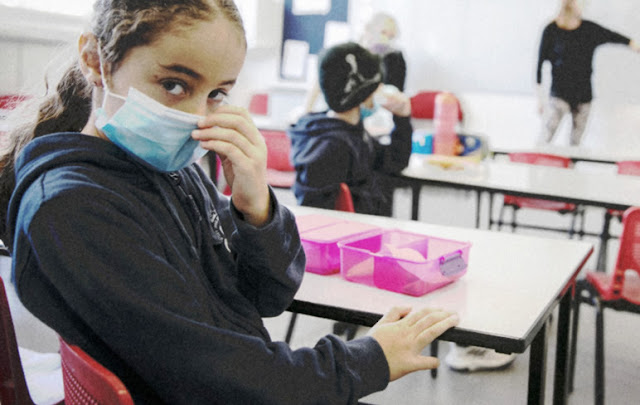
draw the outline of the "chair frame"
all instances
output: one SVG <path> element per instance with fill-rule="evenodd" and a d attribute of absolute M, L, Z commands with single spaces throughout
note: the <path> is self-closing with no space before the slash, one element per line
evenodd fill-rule
<path fill-rule="evenodd" d="M 79 347 L 68 343 L 60 337 L 60 351 L 62 362 L 63 377 L 65 393 L 65 404 L 72 405 L 83 405 L 88 397 L 97 403 L 120 405 L 134 405 L 133 399 L 126 387 L 118 377 L 91 357 Z M 76 402 L 77 392 L 83 397 L 80 401 Z"/>
<path fill-rule="evenodd" d="M 595 356 L 594 385 L 595 404 L 600 405 L 604 403 L 605 391 L 604 330 L 604 309 L 608 308 L 613 310 L 640 314 L 640 304 L 628 301 L 623 295 L 626 271 L 634 271 L 640 276 L 640 263 L 628 263 L 639 261 L 631 258 L 632 246 L 633 242 L 640 242 L 640 237 L 632 234 L 636 228 L 631 229 L 628 225 L 632 220 L 634 224 L 640 222 L 640 207 L 631 207 L 623 213 L 623 230 L 620 240 L 620 246 L 614 271 L 610 274 L 610 282 L 608 290 L 599 291 L 591 280 L 597 276 L 602 277 L 603 272 L 588 272 L 585 278 L 577 281 L 573 307 L 572 335 L 571 340 L 569 380 L 569 390 L 573 392 L 574 384 L 580 304 L 587 303 L 595 307 L 596 311 Z"/>
<path fill-rule="evenodd" d="M 577 233 L 580 239 L 585 235 L 584 230 L 585 212 L 583 207 L 572 204 L 565 204 L 567 209 L 557 209 L 531 206 L 525 207 L 520 206 L 520 202 L 527 202 L 534 203 L 538 201 L 545 204 L 549 201 L 542 199 L 524 198 L 505 194 L 497 221 L 490 220 L 489 229 L 496 222 L 498 231 L 502 230 L 502 225 L 511 225 L 511 232 L 515 232 L 517 227 L 528 229 L 534 229 L 567 233 L 570 239 Z M 517 224 L 517 212 L 523 208 L 554 211 L 562 215 L 571 214 L 571 222 L 568 229 L 528 224 Z M 557 162 L 561 164 L 546 164 L 546 165 L 551 166 L 570 168 L 573 164 L 570 158 L 558 155 L 544 153 L 522 152 L 508 153 L 509 161 L 520 163 L 545 165 L 546 163 L 538 163 L 539 160 L 545 160 L 548 162 Z M 510 222 L 503 221 L 506 207 L 511 207 L 512 213 Z M 579 228 L 576 232 L 576 222 L 580 216 L 580 223 Z"/>
<path fill-rule="evenodd" d="M 6 292 L 4 281 L 0 277 L 0 295 L 1 329 L 0 338 L 2 345 L 0 352 L 0 402 L 4 405 L 35 405 L 29 393 L 19 353 L 15 330 Z"/>

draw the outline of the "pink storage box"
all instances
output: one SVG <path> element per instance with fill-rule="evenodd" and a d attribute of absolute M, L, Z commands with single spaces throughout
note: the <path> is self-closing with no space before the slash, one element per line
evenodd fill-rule
<path fill-rule="evenodd" d="M 361 238 L 344 241 L 339 243 L 341 259 L 341 274 L 347 280 L 413 296 L 419 296 L 444 286 L 458 279 L 466 273 L 471 243 L 439 238 L 397 230 L 384 230 L 374 234 L 369 234 Z"/>
<path fill-rule="evenodd" d="M 306 255 L 306 270 L 318 274 L 331 274 L 339 272 L 340 268 L 340 250 L 338 247 L 338 241 L 346 240 L 350 238 L 379 230 L 381 228 L 364 223 L 348 221 L 343 221 L 332 224 L 308 230 L 300 233 L 301 242 Z"/>
<path fill-rule="evenodd" d="M 296 221 L 299 233 L 302 233 L 310 230 L 345 221 L 345 220 L 334 217 L 318 214 L 310 214 L 306 215 L 296 216 Z"/>

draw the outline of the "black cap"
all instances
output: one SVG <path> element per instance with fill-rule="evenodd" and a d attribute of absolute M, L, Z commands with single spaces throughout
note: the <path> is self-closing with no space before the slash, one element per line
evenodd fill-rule
<path fill-rule="evenodd" d="M 378 87 L 382 80 L 380 58 L 354 42 L 337 45 L 323 51 L 319 57 L 319 84 L 329 108 L 337 112 L 344 112 L 357 106 L 367 99 Z"/>

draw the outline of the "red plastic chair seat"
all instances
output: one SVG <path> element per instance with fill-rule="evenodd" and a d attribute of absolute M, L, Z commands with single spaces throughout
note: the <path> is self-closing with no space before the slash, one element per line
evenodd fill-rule
<path fill-rule="evenodd" d="M 290 188 L 294 184 L 296 174 L 295 169 L 290 162 L 291 144 L 291 140 L 285 131 L 271 130 L 260 130 L 263 136 L 267 147 L 267 180 L 268 184 L 274 187 L 285 188 Z"/>
<path fill-rule="evenodd" d="M 624 284 L 620 293 L 621 294 L 614 294 L 612 286 L 613 280 L 610 274 L 602 272 L 588 272 L 586 276 L 587 281 L 592 284 L 600 296 L 600 300 L 609 301 L 622 299 L 640 306 L 640 278 L 637 274 L 631 273 L 626 274 Z"/>
<path fill-rule="evenodd" d="M 77 346 L 69 344 L 60 337 L 60 352 L 62 361 L 65 396 L 65 405 L 105 404 L 122 405 L 134 405 L 131 395 L 123 383 L 118 377 L 95 360 Z"/>
<path fill-rule="evenodd" d="M 296 171 L 281 171 L 267 168 L 267 183 L 273 187 L 282 188 L 288 188 L 292 187 L 295 181 L 296 175 Z"/>
<path fill-rule="evenodd" d="M 570 212 L 576 209 L 575 204 L 561 202 L 559 201 L 554 201 L 522 197 L 518 197 L 510 195 L 504 195 L 504 205 L 511 205 L 520 208 L 530 208 L 548 210 L 560 212 Z"/>

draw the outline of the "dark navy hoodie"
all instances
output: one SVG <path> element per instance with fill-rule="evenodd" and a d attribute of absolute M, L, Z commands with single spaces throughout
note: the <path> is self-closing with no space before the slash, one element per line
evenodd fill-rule
<path fill-rule="evenodd" d="M 344 182 L 349 186 L 353 199 L 355 212 L 379 215 L 386 215 L 390 209 L 393 189 L 389 187 L 389 178 L 384 175 L 398 173 L 407 166 L 411 152 L 412 127 L 408 117 L 394 116 L 394 128 L 391 134 L 389 145 L 383 145 L 367 133 L 361 120 L 356 126 L 339 119 L 328 117 L 326 112 L 304 115 L 288 132 L 292 142 L 292 161 L 297 173 L 293 190 L 300 205 L 334 209 L 340 183 Z"/>
<path fill-rule="evenodd" d="M 284 342 L 272 342 L 261 318 L 279 315 L 288 307 L 302 280 L 305 261 L 293 215 L 272 196 L 272 221 L 259 229 L 244 222 L 227 197 L 220 195 L 197 164 L 170 174 L 154 171 L 136 161 L 109 141 L 76 133 L 63 133 L 39 137 L 27 146 L 16 163 L 16 187 L 8 212 L 8 227 L 15 237 L 11 244 L 14 282 L 21 301 L 34 314 L 70 342 L 79 346 L 121 378 L 138 404 L 321 404 L 356 403 L 358 398 L 386 387 L 390 372 L 382 350 L 375 340 L 369 337 L 346 343 L 332 336 L 321 339 L 315 348 L 292 350 Z"/>

